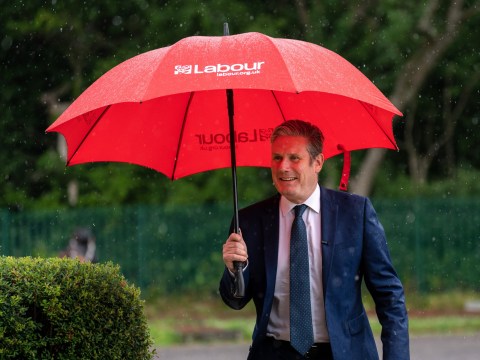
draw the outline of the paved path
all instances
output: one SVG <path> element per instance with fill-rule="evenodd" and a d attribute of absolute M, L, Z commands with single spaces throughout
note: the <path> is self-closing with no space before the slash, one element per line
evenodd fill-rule
<path fill-rule="evenodd" d="M 411 338 L 411 360 L 480 360 L 480 333 L 475 335 L 439 336 L 421 336 Z M 249 344 L 218 344 L 196 345 L 188 345 L 162 348 L 158 349 L 155 359 L 180 360 L 194 359 L 197 360 L 213 360 L 218 359 L 241 360 L 245 360 L 247 356 Z"/>

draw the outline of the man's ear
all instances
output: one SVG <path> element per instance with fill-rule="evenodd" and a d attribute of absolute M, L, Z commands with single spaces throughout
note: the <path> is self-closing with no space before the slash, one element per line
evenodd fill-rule
<path fill-rule="evenodd" d="M 323 153 L 320 153 L 316 158 L 314 161 L 315 171 L 317 174 L 320 173 L 320 172 L 323 167 L 324 162 L 324 160 L 325 162 Z"/>

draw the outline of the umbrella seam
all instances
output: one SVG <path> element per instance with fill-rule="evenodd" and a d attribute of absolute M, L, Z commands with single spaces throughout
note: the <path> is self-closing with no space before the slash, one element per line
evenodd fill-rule
<path fill-rule="evenodd" d="M 170 52 L 172 51 L 172 49 L 176 44 L 175 42 L 174 44 L 170 45 L 162 58 L 157 64 L 155 69 L 152 73 L 148 82 L 148 86 L 146 87 L 144 92 L 142 98 L 143 101 L 150 100 L 152 99 L 146 99 L 146 94 L 147 94 L 151 91 L 149 91 L 152 86 L 153 81 L 152 81 L 155 77 L 155 75 L 159 70 L 161 66 Z"/>
<path fill-rule="evenodd" d="M 286 120 L 286 119 L 282 109 L 278 100 L 276 96 L 274 91 L 272 90 L 269 91 L 271 92 L 274 99 L 277 104 L 277 106 L 282 116 L 284 123 Z"/>
<path fill-rule="evenodd" d="M 367 112 L 384 134 L 389 140 L 398 152 L 399 148 L 395 141 L 390 138 L 390 137 L 384 129 L 380 124 L 376 118 L 371 112 L 369 108 L 364 104 L 366 103 L 360 100 L 357 100 Z M 393 120 L 394 119 L 390 120 L 393 121 Z"/>
<path fill-rule="evenodd" d="M 181 145 L 184 133 L 185 126 L 189 108 L 193 98 L 194 94 L 194 92 L 190 92 L 190 94 L 188 102 L 186 107 L 182 124 L 182 126 L 178 143 L 177 147 L 176 154 L 174 161 L 174 167 L 172 173 L 171 180 L 173 181 L 175 178 L 176 169 L 178 161 L 180 150 Z"/>
<path fill-rule="evenodd" d="M 108 105 L 102 112 L 99 117 L 95 120 L 95 123 L 91 126 L 74 151 L 72 155 L 67 161 L 66 165 L 69 166 L 69 165 L 71 161 L 74 157 L 78 151 L 82 146 L 87 137 L 89 136 L 92 131 L 96 126 L 101 119 L 109 109 L 111 106 L 112 105 Z"/>
<path fill-rule="evenodd" d="M 268 39 L 280 56 L 280 59 L 281 61 L 284 65 L 287 70 L 288 77 L 290 78 L 290 81 L 293 86 L 293 87 L 298 94 L 299 92 L 296 85 L 290 73 L 289 68 L 286 63 L 284 59 L 283 55 L 271 37 L 270 37 L 266 35 L 264 36 Z"/>

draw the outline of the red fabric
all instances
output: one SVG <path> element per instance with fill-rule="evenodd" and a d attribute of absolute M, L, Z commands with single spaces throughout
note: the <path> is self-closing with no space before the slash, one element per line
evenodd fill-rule
<path fill-rule="evenodd" d="M 302 119 L 317 124 L 325 135 L 324 154 L 326 158 L 342 153 L 337 146 L 341 143 L 346 151 L 376 147 L 397 149 L 392 130 L 392 116 L 401 114 L 375 86 L 356 68 L 337 54 L 317 45 L 296 40 L 270 38 L 257 32 L 221 37 L 188 37 L 171 46 L 141 54 L 116 66 L 91 85 L 47 130 L 63 133 L 68 145 L 68 165 L 97 161 L 115 161 L 133 163 L 154 169 L 173 179 L 208 170 L 230 166 L 228 118 L 225 89 L 234 89 L 237 166 L 270 166 L 269 135 L 275 126 L 287 119 Z"/>
<path fill-rule="evenodd" d="M 351 163 L 351 153 L 348 151 L 346 151 L 342 154 L 344 155 L 343 166 L 340 182 L 339 186 L 339 190 L 343 191 L 347 191 L 348 189 L 348 184 L 350 175 Z M 341 151 L 342 150 L 342 146 L 340 145 L 339 147 Z"/>

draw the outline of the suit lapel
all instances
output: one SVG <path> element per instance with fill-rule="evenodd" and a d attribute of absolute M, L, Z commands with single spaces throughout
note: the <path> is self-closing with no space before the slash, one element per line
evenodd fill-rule
<path fill-rule="evenodd" d="M 269 206 L 265 208 L 265 212 L 263 216 L 264 246 L 264 259 L 266 267 L 266 283 L 267 281 L 266 295 L 273 300 L 273 296 L 275 287 L 278 259 L 279 233 L 279 202 L 280 196 L 275 196 Z"/>
<path fill-rule="evenodd" d="M 332 258 L 335 242 L 335 237 L 337 221 L 338 207 L 332 196 L 333 192 L 321 187 L 321 231 L 322 253 L 322 275 L 324 296 L 326 296 L 326 291 L 332 263 Z"/>

